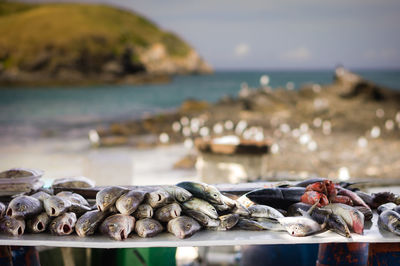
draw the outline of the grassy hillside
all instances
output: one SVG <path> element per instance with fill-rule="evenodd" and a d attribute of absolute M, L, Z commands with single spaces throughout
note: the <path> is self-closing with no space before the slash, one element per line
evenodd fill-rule
<path fill-rule="evenodd" d="M 83 73 L 99 72 L 106 62 L 114 61 L 119 62 L 123 61 L 133 65 L 138 65 L 142 64 L 140 55 L 156 43 L 162 44 L 169 58 L 179 59 L 188 55 L 192 48 L 178 37 L 172 33 L 161 30 L 153 23 L 144 17 L 134 13 L 104 5 L 76 4 L 43 4 L 37 5 L 18 3 L 11 3 L 0 1 L 0 64 L 3 71 L 16 68 L 20 71 L 45 71 L 55 74 L 61 69 L 74 68 Z"/>

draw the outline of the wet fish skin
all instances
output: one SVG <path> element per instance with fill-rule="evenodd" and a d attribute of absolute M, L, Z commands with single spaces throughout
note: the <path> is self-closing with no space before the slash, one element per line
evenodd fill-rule
<path fill-rule="evenodd" d="M 376 207 L 373 201 L 373 199 L 372 195 L 369 194 L 359 190 L 354 192 L 371 208 L 375 209 Z"/>
<path fill-rule="evenodd" d="M 40 233 L 46 231 L 47 228 L 51 220 L 51 219 L 46 212 L 42 212 L 42 213 L 27 221 L 26 224 L 28 231 L 34 233 Z"/>
<path fill-rule="evenodd" d="M 373 213 L 371 209 L 370 208 L 366 208 L 363 206 L 352 206 L 355 208 L 359 211 L 364 215 L 364 220 L 367 221 L 371 221 L 373 217 Z"/>
<path fill-rule="evenodd" d="M 232 213 L 237 214 L 241 216 L 246 217 L 250 216 L 250 211 L 244 206 L 239 202 L 235 201 L 235 206 L 231 211 Z"/>
<path fill-rule="evenodd" d="M 172 233 L 173 234 L 177 237 L 181 239 L 183 239 L 191 236 L 200 230 L 201 228 L 200 224 L 194 219 L 190 217 L 186 216 L 180 216 L 169 221 L 167 226 L 168 232 Z"/>
<path fill-rule="evenodd" d="M 210 228 L 213 227 L 218 227 L 220 224 L 220 220 L 211 218 L 207 215 L 201 212 L 193 210 L 188 209 L 184 209 L 184 213 L 188 216 L 192 217 L 193 218 L 197 221 L 203 226 Z"/>
<path fill-rule="evenodd" d="M 182 210 L 179 204 L 175 203 L 171 203 L 171 204 L 166 205 L 156 210 L 154 214 L 154 218 L 162 222 L 168 222 L 173 219 L 181 215 Z"/>
<path fill-rule="evenodd" d="M 75 213 L 77 217 L 79 217 L 87 212 L 92 210 L 93 209 L 87 206 L 75 203 L 71 203 L 71 205 L 68 209 L 68 210 L 66 211 Z"/>
<path fill-rule="evenodd" d="M 192 199 L 183 203 L 182 205 L 184 208 L 193 210 L 201 212 L 207 215 L 211 218 L 216 219 L 218 218 L 218 214 L 215 208 L 209 203 L 208 202 L 198 198 L 192 198 Z"/>
<path fill-rule="evenodd" d="M 8 235 L 15 236 L 22 236 L 25 230 L 25 222 L 23 219 L 19 218 L 15 218 L 7 216 L 4 216 L 4 217 L 0 219 L 0 232 Z"/>
<path fill-rule="evenodd" d="M 400 214 L 392 210 L 384 210 L 379 216 L 378 221 L 378 225 L 380 228 L 393 233 L 400 236 Z"/>
<path fill-rule="evenodd" d="M 242 229 L 244 230 L 259 231 L 266 230 L 266 228 L 260 223 L 256 221 L 250 219 L 244 218 L 240 218 L 237 223 L 235 227 L 236 228 Z"/>
<path fill-rule="evenodd" d="M 144 200 L 145 196 L 147 193 L 143 191 L 132 190 L 128 192 L 119 197 L 115 204 L 116 207 L 118 211 L 122 214 L 124 214 L 129 215 L 133 213 L 142 202 Z"/>
<path fill-rule="evenodd" d="M 148 204 L 140 204 L 136 210 L 133 214 L 134 217 L 139 220 L 139 219 L 150 218 L 153 216 L 154 212 L 152 207 Z"/>
<path fill-rule="evenodd" d="M 70 201 L 62 197 L 54 196 L 52 196 L 44 200 L 44 208 L 47 214 L 52 217 L 56 217 L 61 215 L 65 213 L 71 206 L 72 205 Z"/>
<path fill-rule="evenodd" d="M 155 209 L 155 208 L 159 208 L 168 204 L 174 202 L 174 198 L 166 191 L 161 189 L 148 193 L 146 196 L 146 200 L 145 202 Z"/>
<path fill-rule="evenodd" d="M 377 213 L 380 214 L 384 211 L 387 210 L 393 210 L 397 205 L 395 203 L 389 202 L 390 203 L 386 203 L 381 205 L 377 208 Z"/>
<path fill-rule="evenodd" d="M 13 199 L 10 202 L 7 209 L 6 214 L 7 215 L 14 218 L 29 218 L 34 216 L 42 212 L 43 208 L 41 202 L 37 199 L 33 197 L 23 195 L 25 196 L 20 196 Z"/>
<path fill-rule="evenodd" d="M 89 204 L 87 200 L 82 196 L 79 194 L 68 191 L 62 191 L 55 195 L 61 197 L 68 199 L 71 203 L 79 204 L 80 205 L 89 206 Z"/>
<path fill-rule="evenodd" d="M 4 215 L 6 211 L 6 208 L 5 203 L 4 205 L 1 201 L 0 204 L 0 217 L 1 219 Z"/>
<path fill-rule="evenodd" d="M 310 235 L 319 232 L 323 229 L 322 226 L 315 221 L 309 218 L 301 216 L 297 216 L 299 217 L 288 217 L 278 218 L 279 223 L 283 226 L 290 235 L 298 237 L 302 237 Z"/>
<path fill-rule="evenodd" d="M 364 224 L 364 215 L 359 211 L 355 208 L 344 204 L 338 203 L 332 203 L 323 207 L 322 209 L 326 209 L 330 210 L 335 214 L 342 217 L 343 219 L 351 230 L 358 234 L 363 234 Z"/>
<path fill-rule="evenodd" d="M 274 219 L 264 218 L 249 218 L 254 221 L 255 221 L 260 225 L 266 230 L 275 231 L 286 231 L 278 221 Z"/>
<path fill-rule="evenodd" d="M 127 238 L 134 228 L 135 226 L 135 218 L 131 216 L 127 215 L 120 214 L 116 214 L 106 218 L 100 226 L 100 232 L 105 235 L 107 235 L 111 238 L 115 240 L 123 240 Z"/>
<path fill-rule="evenodd" d="M 254 190 L 249 192 L 244 195 L 248 198 L 253 202 L 257 204 L 266 205 L 275 208 L 287 209 L 291 205 L 301 201 L 301 198 L 305 191 L 305 188 L 301 187 L 291 187 L 287 188 L 263 188 Z"/>
<path fill-rule="evenodd" d="M 181 203 L 191 199 L 193 196 L 190 192 L 185 189 L 178 186 L 174 186 L 173 185 L 169 186 L 163 186 L 162 189 L 163 189 L 167 192 L 179 202 L 181 202 Z"/>
<path fill-rule="evenodd" d="M 238 222 L 240 217 L 238 214 L 229 214 L 221 216 L 219 218 L 220 221 L 219 230 L 229 230 L 235 226 Z"/>
<path fill-rule="evenodd" d="M 160 222 L 154 219 L 150 218 L 147 218 L 136 221 L 135 227 L 135 231 L 139 236 L 144 238 L 151 237 L 152 237 L 158 234 L 163 231 L 163 227 L 160 223 Z"/>
<path fill-rule="evenodd" d="M 177 187 L 178 186 L 185 189 L 190 192 L 193 196 L 210 202 L 210 203 L 222 205 L 223 201 L 221 197 L 222 195 L 218 189 L 211 185 L 205 183 L 199 182 L 185 181 L 177 184 Z"/>
<path fill-rule="evenodd" d="M 75 213 L 70 212 L 66 212 L 52 220 L 49 226 L 50 231 L 52 234 L 61 236 L 64 235 L 70 235 L 74 230 L 75 225 L 77 220 Z"/>
<path fill-rule="evenodd" d="M 341 216 L 337 215 L 332 213 L 333 214 L 329 214 L 327 221 L 327 228 L 339 234 L 348 238 L 351 238 L 351 234 L 349 229 L 346 223 Z"/>
<path fill-rule="evenodd" d="M 261 217 L 268 218 L 273 218 L 275 219 L 284 217 L 279 211 L 269 206 L 265 205 L 253 205 L 248 208 L 249 213 L 250 211 L 250 216 L 252 217 L 263 218 Z"/>
<path fill-rule="evenodd" d="M 221 193 L 221 198 L 223 202 L 223 204 L 228 206 L 231 209 L 235 207 L 237 203 L 237 200 L 232 199 L 222 194 Z M 244 206 L 242 203 L 241 204 Z"/>
<path fill-rule="evenodd" d="M 80 217 L 77 221 L 75 225 L 75 230 L 78 236 L 83 237 L 91 235 L 93 235 L 97 229 L 103 221 L 106 218 L 107 214 L 98 210 L 93 210 L 87 212 Z"/>
<path fill-rule="evenodd" d="M 358 194 L 348 189 L 339 187 L 338 190 L 338 195 L 342 195 L 346 196 L 350 198 L 354 204 L 355 205 L 362 206 L 368 209 L 370 209 L 370 206 L 363 201 L 362 198 L 357 195 Z"/>
<path fill-rule="evenodd" d="M 107 187 L 99 191 L 96 195 L 96 203 L 98 210 L 102 211 L 106 211 L 112 207 L 121 195 L 127 192 L 128 190 L 122 187 L 116 186 L 110 186 L 112 187 Z"/>

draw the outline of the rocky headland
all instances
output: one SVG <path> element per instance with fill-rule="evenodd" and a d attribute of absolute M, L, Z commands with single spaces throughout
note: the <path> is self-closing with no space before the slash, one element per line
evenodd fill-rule
<path fill-rule="evenodd" d="M 161 29 L 154 23 L 142 16 L 133 12 L 104 5 L 98 5 L 71 3 L 31 4 L 0 1 L 0 59 L 0 85 L 4 86 L 17 85 L 78 85 L 87 84 L 165 82 L 169 80 L 170 75 L 179 74 L 205 74 L 213 72 L 211 68 L 192 47 L 175 34 Z"/>

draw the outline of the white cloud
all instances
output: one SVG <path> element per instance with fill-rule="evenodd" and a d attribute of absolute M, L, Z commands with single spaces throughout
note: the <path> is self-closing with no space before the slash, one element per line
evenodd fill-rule
<path fill-rule="evenodd" d="M 299 47 L 291 50 L 289 50 L 282 54 L 281 58 L 288 61 L 306 61 L 310 59 L 311 57 L 311 53 L 308 48 L 304 47 Z"/>
<path fill-rule="evenodd" d="M 235 56 L 239 57 L 243 57 L 247 55 L 250 51 L 250 46 L 248 44 L 244 43 L 241 43 L 237 45 L 236 46 L 234 50 L 234 52 Z"/>

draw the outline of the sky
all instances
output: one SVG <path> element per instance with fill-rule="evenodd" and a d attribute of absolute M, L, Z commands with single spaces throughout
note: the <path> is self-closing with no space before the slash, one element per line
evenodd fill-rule
<path fill-rule="evenodd" d="M 196 49 L 201 56 L 216 69 L 242 70 L 273 69 L 331 69 L 340 64 L 352 69 L 400 69 L 400 0 L 337 0 L 333 1 L 319 0 L 183 0 L 82 0 L 78 2 L 99 3 L 107 3 L 133 10 L 145 16 L 156 23 L 162 28 L 176 33 Z"/>

